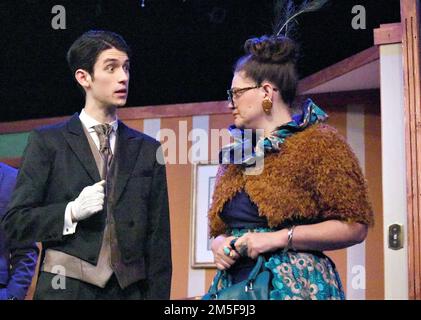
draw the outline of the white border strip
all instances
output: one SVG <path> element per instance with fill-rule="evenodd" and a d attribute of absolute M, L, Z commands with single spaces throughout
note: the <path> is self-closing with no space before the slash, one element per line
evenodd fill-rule
<path fill-rule="evenodd" d="M 366 289 L 365 246 L 365 242 L 364 242 L 357 245 L 347 248 L 347 300 L 364 300 L 366 296 Z M 363 172 L 365 175 L 365 122 L 364 107 L 360 105 L 349 105 L 347 108 L 347 140 L 357 157 Z"/>
<path fill-rule="evenodd" d="M 408 258 L 407 245 L 407 208 L 405 134 L 404 105 L 403 62 L 401 44 L 380 45 L 381 80 L 382 160 L 383 209 L 384 259 L 384 269 L 385 299 L 408 299 Z M 404 248 L 399 250 L 392 250 L 388 248 L 388 226 L 395 223 L 402 224 L 404 231 Z"/>
<path fill-rule="evenodd" d="M 188 286 L 188 297 L 202 296 L 206 290 L 205 285 L 206 277 L 206 273 L 205 269 L 195 269 L 191 268 L 191 254 L 189 254 L 189 263 Z M 192 129 L 201 129 L 207 132 L 209 137 L 209 116 L 192 116 Z M 207 161 L 208 156 L 207 152 L 200 154 L 193 152 L 191 155 L 192 162 Z M 190 239 L 190 251 L 191 249 L 193 239 Z M 200 144 L 200 141 L 195 142 Z M 209 143 L 209 141 L 206 142 Z M 194 147 L 191 148 L 194 149 Z"/>

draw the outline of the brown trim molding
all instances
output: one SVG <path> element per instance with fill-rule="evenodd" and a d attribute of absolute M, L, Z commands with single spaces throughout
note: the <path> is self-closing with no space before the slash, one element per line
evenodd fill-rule
<path fill-rule="evenodd" d="M 150 107 L 132 107 L 119 109 L 118 113 L 121 120 L 129 120 L 159 118 L 184 117 L 202 115 L 229 114 L 232 112 L 227 108 L 227 101 L 214 101 L 216 102 L 193 103 L 169 105 L 165 105 Z M 341 104 L 354 103 L 373 101 L 374 105 L 380 100 L 379 90 L 375 89 L 365 90 L 313 94 L 297 96 L 297 105 L 309 96 L 318 103 L 322 107 L 327 104 L 340 106 Z M 30 131 L 35 128 L 64 121 L 70 116 L 62 117 L 38 119 L 0 123 L 0 134 L 4 134 L 26 132 Z"/>
<path fill-rule="evenodd" d="M 402 23 L 392 23 L 390 24 L 382 24 L 381 23 L 380 28 L 374 29 L 374 44 L 377 45 L 384 45 L 388 44 L 401 43 L 402 41 Z"/>
<path fill-rule="evenodd" d="M 331 66 L 309 76 L 303 79 L 299 82 L 298 89 L 298 93 L 301 94 L 326 82 L 334 79 L 371 62 L 379 59 L 379 50 L 377 46 L 374 46 L 350 57 Z"/>
<path fill-rule="evenodd" d="M 128 120 L 156 118 L 184 117 L 188 116 L 199 115 L 226 114 L 231 113 L 227 105 L 227 101 L 217 101 L 213 102 L 190 103 L 182 104 L 164 105 L 156 106 L 123 108 L 118 110 L 118 115 L 121 120 Z M 65 115 L 65 117 L 47 118 L 0 123 L 0 134 L 25 132 L 33 130 L 35 128 L 64 121 L 70 117 Z"/>
<path fill-rule="evenodd" d="M 37 119 L 25 120 L 21 121 L 5 122 L 0 123 L 0 134 L 15 133 L 25 132 L 30 131 L 35 128 L 47 125 L 58 123 L 63 121 L 69 118 L 69 116 L 64 117 L 47 118 Z"/>
<path fill-rule="evenodd" d="M 338 108 L 345 107 L 350 104 L 363 104 L 372 107 L 378 111 L 380 100 L 380 89 L 367 89 L 369 90 L 346 91 L 342 92 L 322 93 L 303 95 L 297 98 L 297 103 L 298 105 L 302 102 L 307 98 L 310 98 L 323 109 L 324 107 L 328 106 Z"/>
<path fill-rule="evenodd" d="M 183 117 L 193 116 L 232 113 L 229 109 L 226 101 L 216 101 L 212 102 L 190 103 L 180 104 L 166 105 L 143 107 L 136 107 L 120 109 L 118 112 L 119 116 L 122 120 L 131 119 L 139 119 L 160 118 Z"/>
<path fill-rule="evenodd" d="M 0 162 L 2 162 L 11 166 L 15 168 L 19 168 L 21 163 L 21 157 L 17 158 L 0 158 Z"/>
<path fill-rule="evenodd" d="M 405 133 L 407 176 L 407 204 L 408 226 L 408 295 L 410 299 L 421 299 L 421 241 L 420 236 L 421 228 L 420 224 L 421 202 L 421 124 L 421 104 L 420 95 L 421 91 L 420 80 L 420 44 L 419 40 L 420 34 L 419 28 L 420 0 L 401 0 L 401 16 L 403 32 L 403 39 L 402 43 L 403 51 L 404 90 Z"/>

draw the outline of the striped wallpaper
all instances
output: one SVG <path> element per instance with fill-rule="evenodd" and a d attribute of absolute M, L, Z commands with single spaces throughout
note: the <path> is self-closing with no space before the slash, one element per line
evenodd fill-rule
<path fill-rule="evenodd" d="M 371 90 L 363 95 L 367 99 L 361 98 L 360 93 L 350 94 L 336 93 L 332 95 L 327 94 L 315 95 L 311 98 L 330 115 L 328 123 L 337 128 L 350 144 L 357 156 L 368 181 L 370 196 L 375 213 L 375 224 L 364 243 L 347 249 L 327 252 L 337 265 L 348 299 L 384 299 L 383 241 L 382 226 L 381 161 L 380 99 L 378 91 Z M 191 268 L 191 241 L 190 237 L 192 184 L 192 164 L 167 164 L 167 174 L 170 202 L 170 210 L 173 264 L 173 274 L 171 299 L 182 299 L 200 296 L 207 290 L 215 273 L 214 268 Z M 178 140 L 188 141 L 188 136 L 184 136 L 193 129 L 207 130 L 228 128 L 232 120 L 230 114 L 225 112 L 205 114 L 201 112 L 193 113 L 189 115 L 165 117 L 139 117 L 135 119 L 128 117 L 122 117 L 126 124 L 151 136 L 167 141 L 168 137 L 158 135 L 162 129 L 174 129 Z M 19 152 L 9 149 L 11 138 L 0 134 L 0 158 L 11 158 L 19 156 L 23 147 L 19 145 L 26 143 L 27 134 L 20 134 L 20 141 L 14 142 L 19 148 Z M 187 159 L 186 151 L 193 145 L 189 140 L 187 146 L 176 142 L 178 160 Z M 191 155 L 193 161 L 207 160 L 206 153 Z M 217 159 L 217 151 L 209 146 L 208 151 L 209 159 Z M 193 110 L 200 110 L 201 103 L 188 105 Z M 178 130 L 182 124 L 182 131 Z"/>

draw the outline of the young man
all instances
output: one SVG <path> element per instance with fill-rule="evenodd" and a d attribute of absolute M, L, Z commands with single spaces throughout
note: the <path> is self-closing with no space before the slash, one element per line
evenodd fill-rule
<path fill-rule="evenodd" d="M 2 229 L 0 227 L 0 300 L 23 300 L 31 283 L 36 267 L 38 256 L 38 248 L 35 243 L 18 248 L 9 248 L 6 244 Z M 17 170 L 5 164 L 0 163 L 0 219 L 4 215 L 16 182 Z"/>
<path fill-rule="evenodd" d="M 30 135 L 10 207 L 2 223 L 9 239 L 23 243 L 39 240 L 43 245 L 43 260 L 35 294 L 36 299 L 169 299 L 172 269 L 168 201 L 165 167 L 157 162 L 159 143 L 146 135 L 129 128 L 116 117 L 116 109 L 125 105 L 129 88 L 130 56 L 129 48 L 121 36 L 108 31 L 89 31 L 76 40 L 68 51 L 67 58 L 71 70 L 78 84 L 85 92 L 85 105 L 80 114 L 63 123 L 34 130 Z"/>

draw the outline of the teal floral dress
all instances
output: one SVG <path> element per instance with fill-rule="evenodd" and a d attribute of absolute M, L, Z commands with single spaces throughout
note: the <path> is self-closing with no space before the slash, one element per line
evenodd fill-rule
<path fill-rule="evenodd" d="M 345 297 L 340 279 L 333 262 L 326 256 L 320 253 L 295 252 L 290 251 L 285 253 L 278 253 L 273 255 L 266 264 L 266 267 L 271 270 L 273 275 L 272 284 L 273 288 L 270 293 L 270 299 L 275 300 L 344 300 Z"/>
<path fill-rule="evenodd" d="M 266 259 L 265 267 L 269 269 L 272 275 L 270 295 L 270 300 L 344 300 L 345 296 L 339 275 L 332 260 L 321 252 L 314 252 L 286 251 L 281 250 L 265 255 Z M 221 218 L 231 227 L 230 235 L 237 237 L 241 236 L 248 232 L 271 232 L 276 230 L 265 227 L 265 218 L 258 216 L 257 208 L 250 200 L 244 192 L 239 192 L 225 207 L 221 214 Z M 227 271 L 223 274 L 222 287 L 226 287 L 246 279 L 254 265 L 254 261 L 249 258 L 241 258 Z"/>
<path fill-rule="evenodd" d="M 300 300 L 304 299 L 319 300 L 326 300 L 330 299 L 341 300 L 345 298 L 339 275 L 332 260 L 321 252 L 281 251 L 265 254 L 266 262 L 265 266 L 272 272 L 272 287 L 270 293 L 270 299 L 277 300 Z M 258 141 L 251 154 L 245 155 L 244 151 L 251 142 L 244 139 L 244 134 L 238 134 L 234 127 L 229 128 L 236 142 L 223 148 L 220 154 L 220 163 L 237 163 L 234 156 L 240 150 L 243 155 L 239 163 L 246 167 L 260 157 L 264 157 L 266 153 L 279 152 L 280 146 L 288 137 L 307 128 L 312 125 L 325 120 L 327 116 L 310 98 L 304 103 L 302 114 L 293 117 L 292 121 L 278 128 L 267 138 Z M 269 229 L 266 218 L 259 215 L 257 206 L 253 203 L 245 192 L 241 191 L 225 204 L 220 217 L 230 229 L 230 235 L 239 237 L 247 232 L 271 232 L 277 230 Z M 246 279 L 255 262 L 248 258 L 241 258 L 223 274 L 222 287 L 226 287 Z"/>

